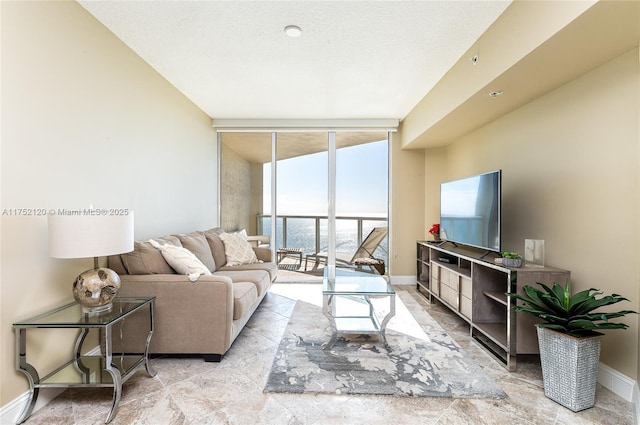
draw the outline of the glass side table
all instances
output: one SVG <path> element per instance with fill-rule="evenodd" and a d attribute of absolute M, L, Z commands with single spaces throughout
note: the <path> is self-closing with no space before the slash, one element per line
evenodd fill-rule
<path fill-rule="evenodd" d="M 122 391 L 122 384 L 140 368 L 144 366 L 149 376 L 153 377 L 156 373 L 151 366 L 148 354 L 149 346 L 154 326 L 154 318 L 153 314 L 155 297 L 145 298 L 114 298 L 112 311 L 96 314 L 83 313 L 81 306 L 75 302 L 59 307 L 37 316 L 13 324 L 16 340 L 16 368 L 27 376 L 30 388 L 30 398 L 16 423 L 21 424 L 30 416 L 36 403 L 40 388 L 101 387 L 113 387 L 113 404 L 104 423 L 109 423 L 116 414 Z M 73 359 L 61 365 L 46 376 L 40 377 L 35 367 L 27 361 L 26 345 L 27 332 L 29 328 L 50 329 L 78 329 L 78 335 L 75 342 Z M 141 342 L 139 353 L 113 353 L 113 326 L 123 321 L 131 314 L 144 314 L 144 309 L 148 309 L 149 329 L 146 340 Z M 85 339 L 91 329 L 98 329 L 102 352 L 94 355 L 81 354 Z"/>

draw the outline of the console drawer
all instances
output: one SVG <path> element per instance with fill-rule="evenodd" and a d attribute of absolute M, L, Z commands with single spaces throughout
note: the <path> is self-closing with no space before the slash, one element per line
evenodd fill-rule
<path fill-rule="evenodd" d="M 445 301 L 456 309 L 458 308 L 458 293 L 451 288 L 445 285 L 441 285 L 440 292 L 440 297 Z"/>
<path fill-rule="evenodd" d="M 460 313 L 466 317 L 471 320 L 472 318 L 472 303 L 470 298 L 461 295 L 460 298 L 460 304 L 459 309 Z"/>

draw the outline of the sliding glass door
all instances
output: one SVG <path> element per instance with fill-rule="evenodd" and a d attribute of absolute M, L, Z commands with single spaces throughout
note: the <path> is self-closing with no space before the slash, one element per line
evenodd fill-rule
<path fill-rule="evenodd" d="M 308 276 L 321 276 L 327 264 L 354 268 L 353 257 L 374 228 L 386 228 L 388 224 L 388 132 L 309 132 L 279 131 L 270 133 L 245 132 L 219 133 L 220 167 L 220 226 L 229 231 L 245 228 L 250 235 L 269 235 L 273 253 L 280 262 L 281 277 L 300 278 L 293 273 L 302 273 Z M 386 238 L 362 254 L 387 261 L 388 242 Z"/>
<path fill-rule="evenodd" d="M 388 229 L 388 213 L 389 193 L 388 189 L 389 163 L 388 157 L 389 147 L 387 133 L 361 132 L 341 132 L 336 134 L 336 265 L 351 267 L 358 266 L 353 262 L 358 258 L 376 258 L 388 264 L 388 238 L 384 236 Z M 371 234 L 374 229 L 378 229 L 375 235 Z M 377 239 L 378 234 L 382 236 L 382 240 Z"/>

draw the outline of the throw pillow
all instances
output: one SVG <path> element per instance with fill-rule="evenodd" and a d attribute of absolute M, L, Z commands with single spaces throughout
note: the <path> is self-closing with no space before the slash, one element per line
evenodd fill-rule
<path fill-rule="evenodd" d="M 219 236 L 223 243 L 225 248 L 226 262 L 228 266 L 233 266 L 245 264 L 251 264 L 259 262 L 254 251 L 247 240 L 247 235 L 244 229 L 240 231 L 232 233 L 221 233 Z"/>
<path fill-rule="evenodd" d="M 220 228 L 213 228 L 202 232 L 205 236 L 210 247 L 214 260 L 216 267 L 219 268 L 225 266 L 226 262 L 225 248 L 223 243 L 219 236 L 221 234 L 225 232 Z"/>
<path fill-rule="evenodd" d="M 206 238 L 203 234 L 196 232 L 188 234 L 182 234 L 176 235 L 183 247 L 190 251 L 213 273 L 216 269 L 216 265 L 208 242 Z"/>
<path fill-rule="evenodd" d="M 200 275 L 211 275 L 211 273 L 208 269 L 192 252 L 185 248 L 166 244 L 161 245 L 156 241 L 150 238 L 149 243 L 159 250 L 169 265 L 179 273 L 187 275 L 190 281 L 194 282 L 198 279 Z"/>
<path fill-rule="evenodd" d="M 140 242 L 136 241 L 132 252 L 120 255 L 124 265 L 130 275 L 165 274 L 173 274 L 175 272 L 163 257 L 160 251 L 147 242 Z"/>

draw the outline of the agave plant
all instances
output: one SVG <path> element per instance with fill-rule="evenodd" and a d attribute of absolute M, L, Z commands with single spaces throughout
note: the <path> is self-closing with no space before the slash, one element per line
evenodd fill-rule
<path fill-rule="evenodd" d="M 629 300 L 617 294 L 595 298 L 603 294 L 600 290 L 592 288 L 571 295 L 569 281 L 566 281 L 564 288 L 555 282 L 552 287 L 539 282 L 535 282 L 543 288 L 537 289 L 528 284 L 523 287 L 526 296 L 519 295 L 514 293 L 507 293 L 507 295 L 522 301 L 526 305 L 515 306 L 515 310 L 530 313 L 548 322 L 538 325 L 577 337 L 582 337 L 590 335 L 600 330 L 613 329 L 626 329 L 628 324 L 609 322 L 610 319 L 621 317 L 625 315 L 638 312 L 630 310 L 623 310 L 616 312 L 594 312 L 597 308 Z"/>

